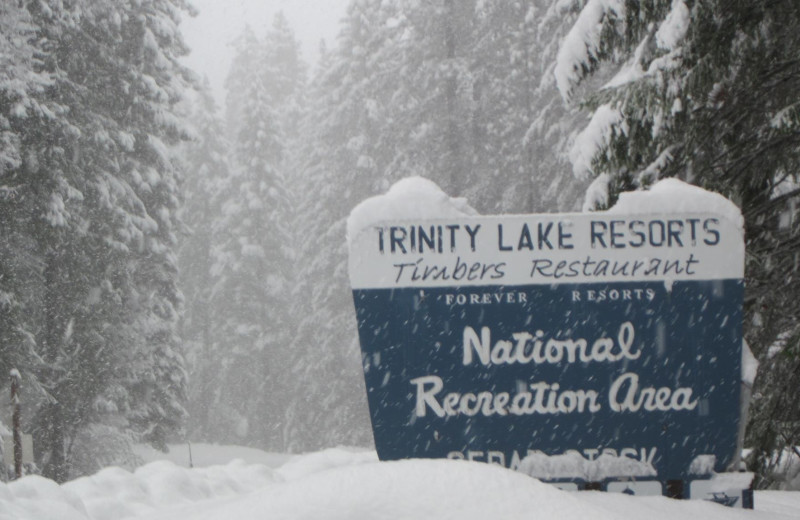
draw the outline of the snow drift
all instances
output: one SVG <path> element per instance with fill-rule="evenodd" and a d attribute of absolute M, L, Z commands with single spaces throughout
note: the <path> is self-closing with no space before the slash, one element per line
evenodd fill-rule
<path fill-rule="evenodd" d="M 394 462 L 377 462 L 374 452 L 333 449 L 297 457 L 277 468 L 237 461 L 207 468 L 181 468 L 168 461 L 152 462 L 132 472 L 114 467 L 60 486 L 49 480 L 31 475 L 11 484 L 0 484 L 0 520 L 120 520 L 125 519 L 158 520 L 365 519 L 434 519 L 483 520 L 490 519 L 627 520 L 673 520 L 677 518 L 701 518 L 705 520 L 780 520 L 799 517 L 800 493 L 764 493 L 756 496 L 756 511 L 730 509 L 706 501 L 678 501 L 660 497 L 633 497 L 622 494 L 589 492 L 565 492 L 527 476 L 497 466 L 473 462 L 440 460 L 410 460 Z"/>

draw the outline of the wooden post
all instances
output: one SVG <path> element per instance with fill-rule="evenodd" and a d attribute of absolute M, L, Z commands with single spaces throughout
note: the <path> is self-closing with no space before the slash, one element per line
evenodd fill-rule
<path fill-rule="evenodd" d="M 682 499 L 686 498 L 685 488 L 684 481 L 680 480 L 667 480 L 666 487 L 667 493 L 667 497 L 677 499 Z"/>
<path fill-rule="evenodd" d="M 17 369 L 12 369 L 10 373 L 11 379 L 11 401 L 13 408 L 12 425 L 14 457 L 14 470 L 16 479 L 22 478 L 22 449 L 21 422 L 21 411 L 19 394 L 21 383 L 21 375 Z"/>

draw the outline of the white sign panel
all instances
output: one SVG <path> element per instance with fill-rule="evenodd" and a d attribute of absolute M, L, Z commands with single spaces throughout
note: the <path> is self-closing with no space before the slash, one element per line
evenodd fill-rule
<path fill-rule="evenodd" d="M 386 222 L 361 231 L 351 245 L 351 251 L 359 251 L 350 258 L 350 278 L 353 289 L 502 285 L 549 285 L 567 283 L 716 280 L 743 278 L 743 233 L 735 224 L 716 214 L 640 215 L 590 214 L 469 217 L 447 220 Z"/>

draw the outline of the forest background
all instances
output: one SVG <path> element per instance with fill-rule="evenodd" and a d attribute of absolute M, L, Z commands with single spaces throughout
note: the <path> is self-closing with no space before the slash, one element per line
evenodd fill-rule
<path fill-rule="evenodd" d="M 216 105 L 206 83 L 180 63 L 187 51 L 179 21 L 194 10 L 186 0 L 8 0 L 0 6 L 0 373 L 19 369 L 24 384 L 25 430 L 34 434 L 37 464 L 43 474 L 60 482 L 112 464 L 133 463 L 132 445 L 143 441 L 159 447 L 178 439 L 243 444 L 270 450 L 295 452 L 342 444 L 369 446 L 372 442 L 346 266 L 345 219 L 353 206 L 410 174 L 431 178 L 449 195 L 466 197 L 480 213 L 521 213 L 601 209 L 613 204 L 619 191 L 645 188 L 661 177 L 677 177 L 730 197 L 743 210 L 747 233 L 745 337 L 760 363 L 747 432 L 748 462 L 763 486 L 779 483 L 780 456 L 800 457 L 800 327 L 798 210 L 800 143 L 800 7 L 794 0 L 724 2 L 681 0 L 351 0 L 334 47 L 322 50 L 313 72 L 303 63 L 293 30 L 281 14 L 263 35 L 247 28 L 236 41 L 223 110 Z"/>

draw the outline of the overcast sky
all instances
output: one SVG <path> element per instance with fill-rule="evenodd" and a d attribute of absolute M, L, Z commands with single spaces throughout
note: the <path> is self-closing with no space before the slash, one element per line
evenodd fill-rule
<path fill-rule="evenodd" d="M 194 70 L 208 77 L 218 103 L 222 109 L 224 97 L 223 84 L 232 56 L 231 42 L 240 34 L 247 23 L 258 35 L 262 36 L 271 24 L 275 13 L 282 10 L 289 22 L 302 46 L 304 58 L 309 65 L 313 65 L 317 58 L 320 40 L 325 39 L 329 47 L 334 45 L 340 19 L 344 16 L 348 0 L 190 0 L 200 12 L 198 16 L 186 20 L 183 25 L 184 36 L 192 51 L 185 61 Z"/>

